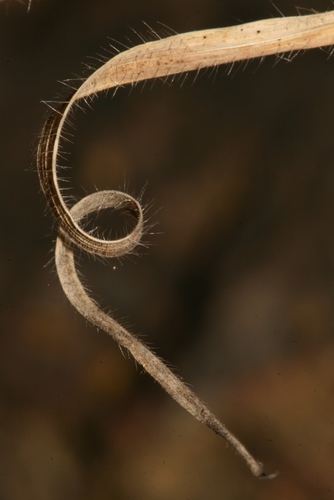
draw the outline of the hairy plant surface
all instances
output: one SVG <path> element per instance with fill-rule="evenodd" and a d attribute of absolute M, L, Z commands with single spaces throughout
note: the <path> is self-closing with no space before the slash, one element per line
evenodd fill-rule
<path fill-rule="evenodd" d="M 59 277 L 65 293 L 76 309 L 92 324 L 106 331 L 142 365 L 176 401 L 198 420 L 228 441 L 244 459 L 255 476 L 262 478 L 273 478 L 275 474 L 268 475 L 264 473 L 262 464 L 255 460 L 238 439 L 226 428 L 182 381 L 149 349 L 110 316 L 104 313 L 88 295 L 76 272 L 73 255 L 73 246 L 101 257 L 118 258 L 131 253 L 140 242 L 144 228 L 144 215 L 139 201 L 125 193 L 117 191 L 105 191 L 88 195 L 69 210 L 59 186 L 58 161 L 61 141 L 64 140 L 63 129 L 73 109 L 83 99 L 88 102 L 99 92 L 112 88 L 116 89 L 127 84 L 134 85 L 140 81 L 170 76 L 228 63 L 275 54 L 288 53 L 333 44 L 334 24 L 334 12 L 327 13 L 265 20 L 233 27 L 180 34 L 140 45 L 120 53 L 88 77 L 66 102 L 50 116 L 45 125 L 39 147 L 38 158 L 38 168 L 41 185 L 49 205 L 59 225 L 60 234 L 56 246 L 56 262 Z M 81 221 L 91 214 L 108 208 L 127 211 L 136 221 L 134 229 L 122 238 L 110 240 L 98 237 L 87 231 Z"/>

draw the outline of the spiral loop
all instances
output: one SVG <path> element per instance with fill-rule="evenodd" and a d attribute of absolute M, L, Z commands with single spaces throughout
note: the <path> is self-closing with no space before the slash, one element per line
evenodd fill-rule
<path fill-rule="evenodd" d="M 90 194 L 83 198 L 71 208 L 70 212 L 76 224 L 85 217 L 95 212 L 107 209 L 123 210 L 132 216 L 137 220 L 135 227 L 125 236 L 121 238 L 113 240 L 107 240 L 95 237 L 85 232 L 90 240 L 95 240 L 94 252 L 89 252 L 103 256 L 121 257 L 131 252 L 140 242 L 141 237 L 143 233 L 143 212 L 140 203 L 133 197 L 126 193 L 114 190 L 105 190 Z"/>
<path fill-rule="evenodd" d="M 88 196 L 75 205 L 71 210 L 66 206 L 59 187 L 57 169 L 57 156 L 62 127 L 72 104 L 71 99 L 65 105 L 61 106 L 59 110 L 51 115 L 45 124 L 39 145 L 37 158 L 38 162 L 38 171 L 41 185 L 49 206 L 60 226 L 59 231 L 63 237 L 90 254 L 105 257 L 120 257 L 132 251 L 140 241 L 143 231 L 144 221 L 142 207 L 136 199 L 126 193 L 118 191 L 101 191 Z M 86 232 L 78 223 L 84 215 L 107 208 L 125 209 L 138 220 L 133 230 L 123 238 L 112 240 L 98 238 Z"/>

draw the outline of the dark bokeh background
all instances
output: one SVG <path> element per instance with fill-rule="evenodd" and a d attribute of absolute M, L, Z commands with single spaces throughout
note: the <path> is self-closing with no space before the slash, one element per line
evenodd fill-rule
<path fill-rule="evenodd" d="M 181 410 L 133 361 L 124 357 L 112 339 L 90 327 L 67 303 L 56 277 L 52 255 L 56 232 L 39 187 L 35 166 L 36 147 L 47 109 L 40 101 L 67 95 L 59 81 L 84 73 L 82 62 L 98 67 L 92 56 L 108 54 L 110 37 L 130 46 L 141 41 L 132 29 L 149 37 L 143 20 L 164 36 L 167 30 L 158 21 L 179 32 L 229 25 L 278 15 L 269 0 L 93 0 L 33 0 L 29 14 L 25 4 L 9 0 L 0 3 L 1 206 L 0 353 L 0 498 L 4 500 L 206 499 L 328 499 L 334 497 L 334 234 L 334 159 L 333 116 L 334 60 L 319 49 L 299 56 L 290 63 L 270 57 L 260 65 L 258 61 L 203 74 L 194 82 L 193 74 L 172 84 L 150 83 L 96 99 L 93 111 L 75 114 L 77 129 L 70 159 L 74 193 L 79 196 L 96 189 L 128 187 L 129 192 L 139 194 L 148 180 L 143 201 L 153 204 L 148 214 L 157 234 L 149 238 L 154 245 L 137 257 L 108 265 L 83 258 L 80 267 L 96 297 L 167 359 L 270 471 L 281 471 L 276 481 L 262 483 L 252 477 L 242 462 L 224 442 Z M 303 8 L 332 9 L 331 0 L 301 1 Z M 287 16 L 297 13 L 290 0 L 276 0 L 277 7 Z"/>

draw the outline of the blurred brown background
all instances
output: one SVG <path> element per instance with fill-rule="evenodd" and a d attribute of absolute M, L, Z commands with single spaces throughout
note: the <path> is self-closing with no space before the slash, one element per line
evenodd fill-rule
<path fill-rule="evenodd" d="M 66 301 L 55 274 L 52 254 L 56 230 L 39 187 L 35 166 L 36 147 L 47 109 L 41 102 L 68 93 L 58 81 L 85 74 L 82 61 L 96 68 L 100 64 L 90 56 L 112 54 L 109 37 L 130 46 L 141 42 L 134 30 L 150 39 L 144 20 L 164 37 L 168 30 L 160 22 L 179 32 L 230 25 L 279 15 L 269 0 L 93 0 L 33 0 L 29 14 L 27 4 L 8 0 L 0 3 L 1 206 L 0 351 L 0 496 L 1 500 L 210 499 L 329 499 L 334 497 L 334 234 L 334 158 L 333 117 L 334 59 L 319 49 L 299 56 L 290 63 L 273 58 L 227 68 L 179 79 L 172 85 L 156 82 L 120 90 L 113 100 L 111 93 L 96 100 L 92 111 L 75 114 L 77 127 L 70 159 L 73 193 L 80 196 L 95 189 L 126 187 L 137 195 L 148 180 L 143 201 L 153 204 L 148 214 L 157 234 L 149 238 L 153 245 L 139 256 L 106 265 L 83 257 L 80 267 L 96 298 L 135 332 L 142 335 L 170 363 L 266 466 L 267 472 L 281 471 L 276 481 L 262 483 L 252 477 L 242 462 L 224 442 L 181 410 L 131 359 L 124 358 L 112 339 L 88 326 Z M 301 7 L 323 11 L 332 8 L 331 0 L 302 0 Z M 297 14 L 291 0 L 276 0 L 277 7 L 286 15 Z"/>

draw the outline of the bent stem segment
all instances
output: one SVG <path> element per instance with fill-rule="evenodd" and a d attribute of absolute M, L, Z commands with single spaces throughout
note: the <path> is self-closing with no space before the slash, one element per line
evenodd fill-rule
<path fill-rule="evenodd" d="M 60 143 L 64 126 L 73 107 L 81 99 L 86 99 L 101 91 L 156 78 L 161 78 L 181 73 L 258 57 L 325 46 L 334 44 L 334 11 L 318 14 L 264 20 L 237 26 L 184 33 L 136 46 L 117 55 L 97 70 L 86 80 L 65 104 L 48 119 L 43 130 L 38 151 L 38 168 L 41 186 L 46 196 L 50 208 L 67 237 L 81 248 L 91 253 L 105 257 L 119 256 L 119 247 L 115 242 L 99 240 L 84 232 L 72 217 L 60 191 L 57 170 L 57 161 Z M 129 238 L 126 242 L 130 248 L 133 242 Z"/>
<path fill-rule="evenodd" d="M 166 365 L 143 344 L 98 307 L 86 293 L 76 273 L 70 242 L 89 253 L 106 257 L 117 257 L 130 253 L 139 242 L 143 231 L 143 213 L 139 202 L 125 194 L 114 191 L 98 193 L 86 197 L 70 211 L 63 198 L 59 185 L 57 162 L 64 126 L 73 107 L 82 99 L 86 100 L 100 91 L 155 78 L 161 78 L 185 72 L 268 55 L 334 45 L 334 11 L 321 14 L 264 20 L 232 27 L 181 34 L 140 45 L 117 55 L 92 74 L 60 109 L 54 112 L 47 121 L 44 127 L 38 150 L 38 169 L 41 186 L 51 210 L 59 224 L 60 235 L 56 245 L 56 261 L 59 277 L 65 293 L 75 308 L 90 322 L 106 331 L 144 367 L 174 399 L 198 420 L 226 439 L 244 459 L 255 476 L 271 478 L 275 475 L 265 476 L 262 466 L 181 380 L 172 373 Z M 127 209 L 138 221 L 132 232 L 118 240 L 106 240 L 95 237 L 85 231 L 79 223 L 84 216 L 94 211 L 109 207 Z"/>

